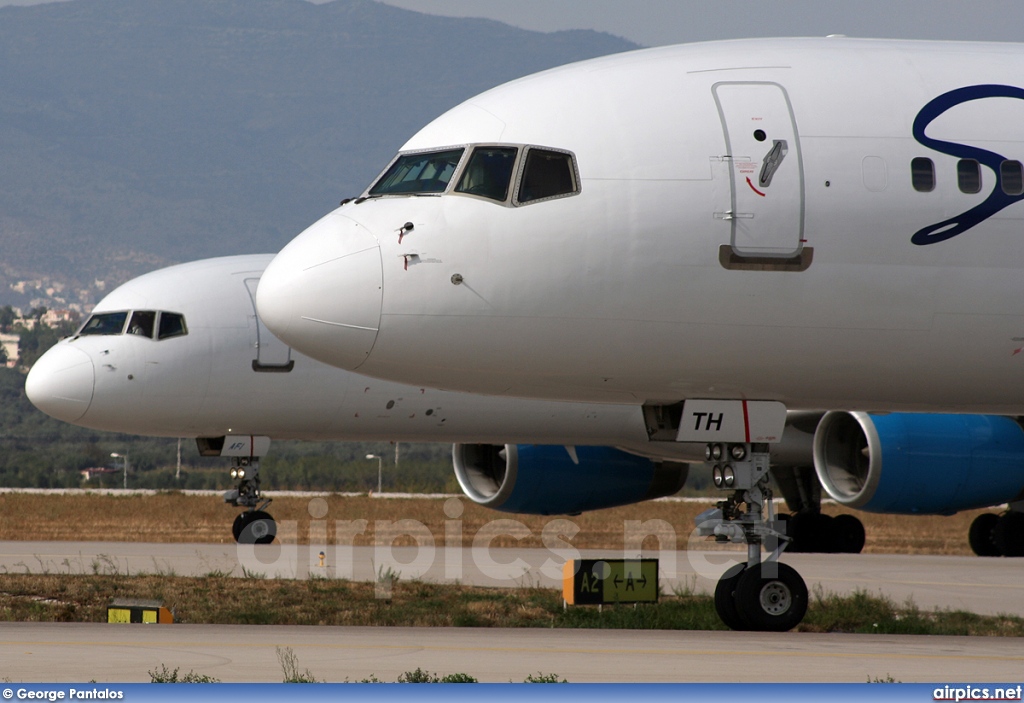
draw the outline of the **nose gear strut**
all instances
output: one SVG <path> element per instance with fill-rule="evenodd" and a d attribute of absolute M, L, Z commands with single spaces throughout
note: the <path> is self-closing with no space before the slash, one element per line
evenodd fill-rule
<path fill-rule="evenodd" d="M 792 539 L 785 534 L 784 523 L 776 519 L 769 480 L 769 445 L 756 443 L 732 444 L 710 443 L 705 450 L 706 465 L 711 469 L 714 484 L 718 489 L 732 491 L 730 496 L 696 517 L 698 535 L 713 536 L 720 542 L 743 543 L 747 545 L 747 561 L 726 571 L 717 584 L 715 594 L 716 611 L 726 625 L 735 630 L 786 631 L 800 623 L 806 612 L 809 597 L 806 585 L 795 569 L 777 560 Z M 761 555 L 762 544 L 769 553 L 763 561 Z"/>
<path fill-rule="evenodd" d="M 224 502 L 246 509 L 236 517 L 232 527 L 232 532 L 236 542 L 243 544 L 268 544 L 274 541 L 277 530 L 276 521 L 264 510 L 271 503 L 271 499 L 265 499 L 260 489 L 259 464 L 259 457 L 232 457 L 231 478 L 238 480 L 237 488 L 224 493 Z"/>

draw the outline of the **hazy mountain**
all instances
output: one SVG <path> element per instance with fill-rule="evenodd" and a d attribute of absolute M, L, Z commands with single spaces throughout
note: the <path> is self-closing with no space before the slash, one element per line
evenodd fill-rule
<path fill-rule="evenodd" d="M 318 6 L 299 0 L 75 0 L 39 6 L 0 8 L 0 303 L 26 304 L 39 296 L 31 282 L 20 294 L 9 285 L 32 278 L 59 289 L 53 295 L 74 303 L 87 287 L 94 302 L 101 293 L 92 283 L 99 278 L 110 286 L 158 265 L 216 255 L 276 250 L 345 197 L 357 194 L 416 129 L 454 104 L 499 83 L 555 65 L 636 47 L 623 39 L 588 31 L 536 33 L 490 21 L 427 16 L 363 0 L 342 0 Z"/>

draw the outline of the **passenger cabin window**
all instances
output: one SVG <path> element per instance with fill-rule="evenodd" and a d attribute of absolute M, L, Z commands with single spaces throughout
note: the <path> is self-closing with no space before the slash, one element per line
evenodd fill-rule
<path fill-rule="evenodd" d="M 1019 161 L 1011 160 L 1001 162 L 1000 169 L 1000 179 L 1003 192 L 1008 195 L 1019 195 L 1024 194 L 1024 169 Z"/>
<path fill-rule="evenodd" d="M 373 196 L 396 194 L 420 194 L 441 193 L 445 191 L 458 165 L 464 151 L 462 148 L 435 152 L 428 152 L 400 155 L 384 174 L 368 191 L 368 195 Z"/>
<path fill-rule="evenodd" d="M 136 335 L 146 337 L 151 339 L 153 335 L 156 318 L 156 312 L 152 311 L 135 311 L 132 316 L 128 326 L 128 334 Z"/>
<path fill-rule="evenodd" d="M 455 189 L 456 192 L 479 196 L 503 202 L 507 199 L 518 150 L 516 148 L 478 147 L 473 152 Z"/>
<path fill-rule="evenodd" d="M 957 165 L 957 174 L 958 186 L 961 192 L 968 194 L 979 193 L 982 187 L 980 165 L 978 161 L 973 159 L 961 159 Z"/>
<path fill-rule="evenodd" d="M 187 335 L 187 329 L 183 315 L 177 313 L 165 312 L 161 312 L 159 321 L 158 336 L 158 340 Z"/>
<path fill-rule="evenodd" d="M 934 190 L 935 186 L 935 176 L 934 163 L 930 158 L 922 157 L 917 157 L 912 160 L 911 166 L 912 168 L 912 185 L 915 190 L 921 192 L 930 192 Z"/>
<path fill-rule="evenodd" d="M 572 155 L 568 153 L 532 148 L 527 153 L 517 199 L 521 203 L 576 193 L 578 189 Z"/>
<path fill-rule="evenodd" d="M 78 334 L 81 335 L 118 335 L 122 334 L 128 316 L 128 312 L 114 312 L 110 313 L 93 314 L 86 322 Z"/>

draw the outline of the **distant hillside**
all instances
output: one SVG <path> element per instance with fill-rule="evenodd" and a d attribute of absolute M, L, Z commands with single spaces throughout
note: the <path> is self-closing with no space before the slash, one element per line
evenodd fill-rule
<path fill-rule="evenodd" d="M 341 0 L 318 6 L 301 0 L 76 0 L 37 6 L 0 8 L 0 305 L 97 299 L 114 284 L 163 264 L 217 255 L 276 250 L 345 197 L 357 194 L 416 129 L 454 104 L 501 82 L 561 64 L 636 47 L 623 39 L 588 31 L 537 34 L 491 21 L 428 16 L 362 0 Z"/>

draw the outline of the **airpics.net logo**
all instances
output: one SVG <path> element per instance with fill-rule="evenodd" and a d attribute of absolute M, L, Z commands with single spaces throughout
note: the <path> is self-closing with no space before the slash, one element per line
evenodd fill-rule
<path fill-rule="evenodd" d="M 1022 700 L 1022 692 L 1024 686 L 1020 685 L 990 688 L 967 685 L 955 686 L 947 685 L 933 690 L 933 700 L 940 701 L 997 701 L 1001 700 L 1018 701 Z"/>
<path fill-rule="evenodd" d="M 465 507 L 462 498 L 452 497 L 440 504 L 444 518 L 434 530 L 420 520 L 330 519 L 328 501 L 320 497 L 311 499 L 307 507 L 311 520 L 300 528 L 298 520 L 283 520 L 278 523 L 277 541 L 270 545 L 237 544 L 236 553 L 241 574 L 271 578 L 329 578 L 376 581 L 375 593 L 378 598 L 390 599 L 394 581 L 424 580 L 510 586 L 562 582 L 565 562 L 581 560 L 581 551 L 571 543 L 582 528 L 570 518 L 552 518 L 536 529 L 517 519 L 499 517 L 467 530 L 462 519 Z M 601 557 L 634 560 L 657 552 L 661 579 L 670 582 L 686 578 L 716 580 L 732 565 L 746 561 L 746 547 L 740 544 L 724 549 L 697 533 L 696 527 L 681 536 L 673 524 L 661 519 L 621 521 L 622 551 L 601 550 Z"/>

